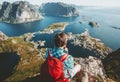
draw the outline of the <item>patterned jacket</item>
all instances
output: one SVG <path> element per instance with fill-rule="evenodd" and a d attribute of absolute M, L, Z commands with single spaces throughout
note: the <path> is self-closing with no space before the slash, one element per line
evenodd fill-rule
<path fill-rule="evenodd" d="M 72 70 L 74 67 L 74 61 L 72 56 L 70 54 L 64 62 L 63 61 L 64 69 L 64 73 L 66 78 L 72 78 L 73 77 Z M 53 47 L 55 48 L 51 49 L 52 55 L 53 56 L 59 59 L 61 56 L 67 53 L 68 53 L 65 49 L 61 48 Z M 46 59 L 48 56 L 48 50 L 50 50 L 50 48 L 47 48 L 46 51 Z"/>

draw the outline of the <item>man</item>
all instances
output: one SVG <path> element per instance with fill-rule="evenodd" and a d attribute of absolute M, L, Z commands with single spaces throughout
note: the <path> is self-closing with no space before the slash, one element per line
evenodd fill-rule
<path fill-rule="evenodd" d="M 60 59 L 63 55 L 68 54 L 68 48 L 66 47 L 68 38 L 66 34 L 64 33 L 59 33 L 55 35 L 54 40 L 55 47 L 52 49 L 51 50 L 52 56 L 56 57 L 56 58 Z M 78 65 L 74 65 L 74 58 L 70 55 L 68 55 L 66 59 L 63 63 L 64 67 L 64 73 L 65 77 L 69 79 L 69 80 L 72 79 L 72 78 L 76 73 L 80 71 L 81 67 L 81 66 L 77 64 Z M 47 49 L 46 54 L 46 58 L 48 58 L 48 53 L 49 49 Z"/>

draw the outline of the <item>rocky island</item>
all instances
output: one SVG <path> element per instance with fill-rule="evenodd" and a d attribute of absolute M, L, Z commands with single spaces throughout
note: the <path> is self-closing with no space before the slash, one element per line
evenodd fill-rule
<path fill-rule="evenodd" d="M 54 23 L 50 25 L 46 28 L 39 32 L 40 34 L 47 33 L 45 34 L 50 34 L 56 31 L 63 31 L 66 27 L 66 26 L 70 24 L 67 22 L 60 22 L 58 23 Z"/>
<path fill-rule="evenodd" d="M 60 2 L 56 2 L 58 3 L 50 3 L 42 4 L 42 6 L 40 8 L 40 12 L 44 15 L 51 16 L 55 16 L 66 17 L 79 16 L 79 14 L 78 10 L 74 7 L 67 4 Z"/>
<path fill-rule="evenodd" d="M 41 20 L 43 18 L 37 10 L 35 6 L 26 1 L 17 1 L 13 3 L 5 2 L 4 1 L 0 10 L 0 21 L 6 22 L 9 23 L 14 23 L 14 24 L 18 23 L 31 22 L 29 21 Z"/>
<path fill-rule="evenodd" d="M 100 27 L 99 23 L 95 21 L 90 21 L 89 24 L 91 27 Z"/>

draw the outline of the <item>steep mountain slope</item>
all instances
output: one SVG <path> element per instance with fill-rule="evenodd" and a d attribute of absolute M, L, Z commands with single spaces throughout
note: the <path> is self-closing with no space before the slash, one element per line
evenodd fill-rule
<path fill-rule="evenodd" d="M 5 2 L 3 2 L 2 7 L 0 10 L 0 21 L 2 21 L 10 23 L 20 23 L 32 21 L 39 20 L 43 19 L 42 18 L 42 17 L 38 11 L 36 11 L 38 10 L 34 8 L 36 7 L 32 5 L 28 2 L 24 1 L 17 1 L 13 3 Z"/>

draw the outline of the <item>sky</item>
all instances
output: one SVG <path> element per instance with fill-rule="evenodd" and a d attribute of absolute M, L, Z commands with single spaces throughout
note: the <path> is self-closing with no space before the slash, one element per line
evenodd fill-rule
<path fill-rule="evenodd" d="M 82 5 L 89 6 L 119 6 L 120 8 L 120 0 L 26 0 L 24 1 L 28 1 L 33 4 L 41 5 L 42 3 L 51 2 L 62 2 L 70 4 Z M 0 4 L 5 1 L 11 2 L 18 1 L 18 0 L 4 0 L 0 0 Z M 21 1 L 23 0 L 19 0 L 20 1 Z"/>

